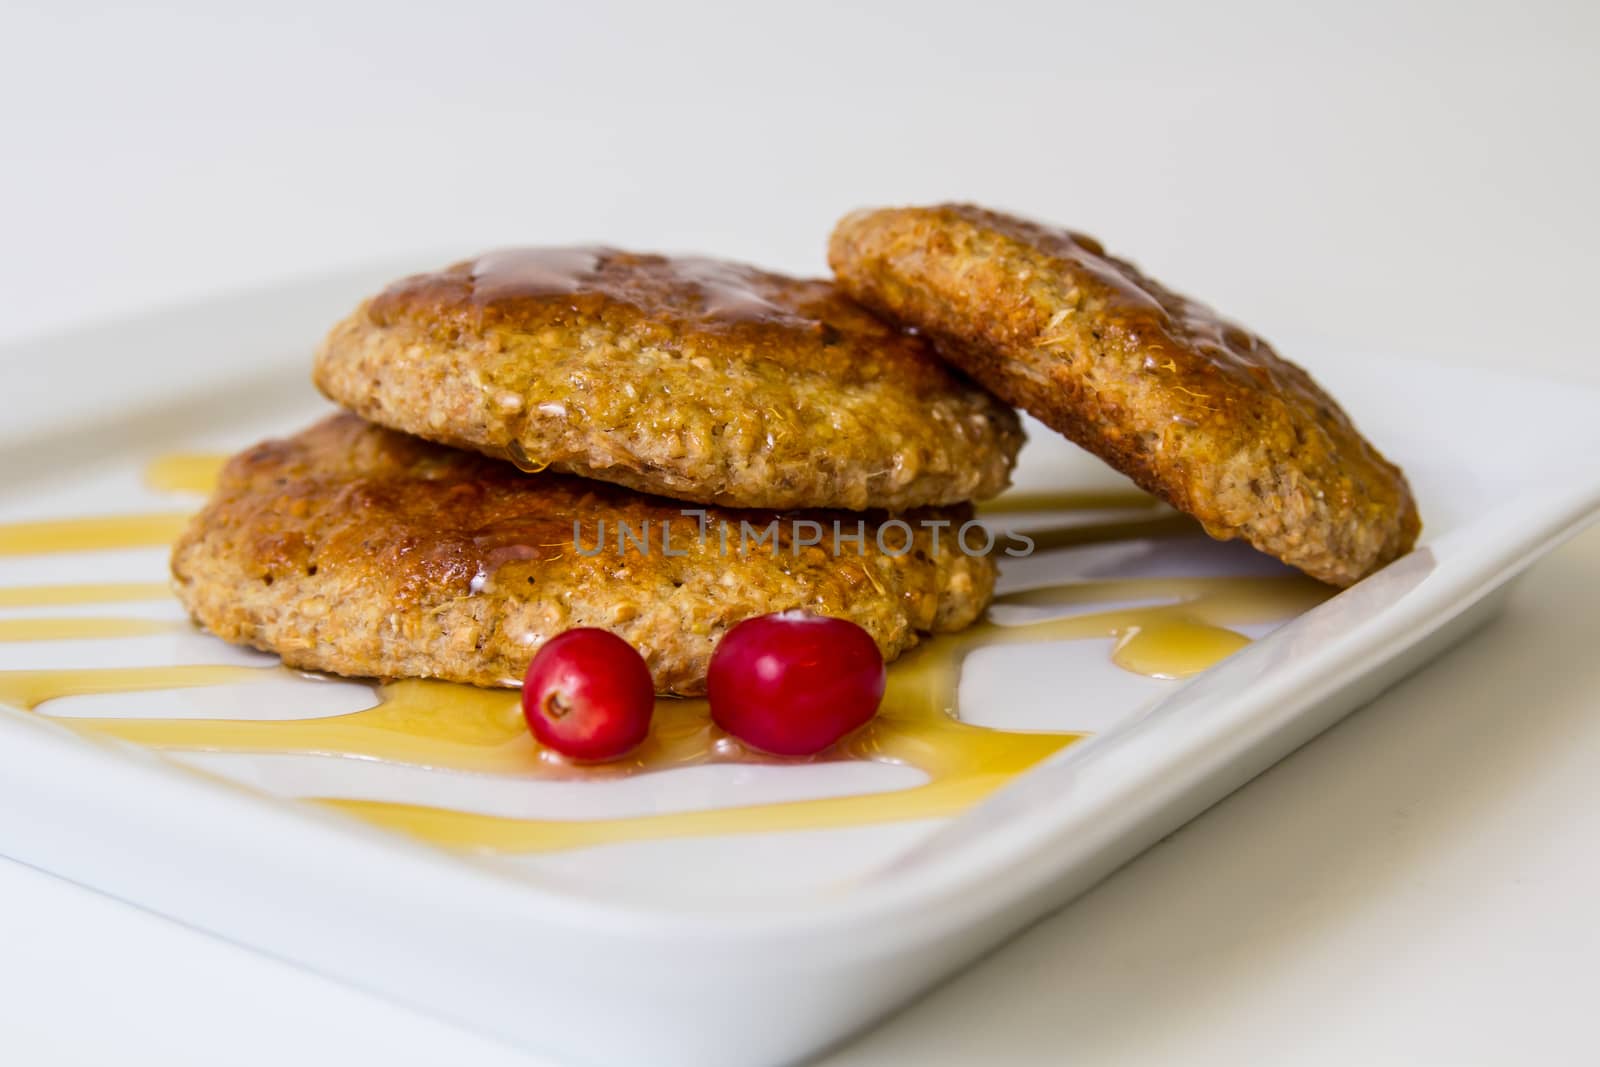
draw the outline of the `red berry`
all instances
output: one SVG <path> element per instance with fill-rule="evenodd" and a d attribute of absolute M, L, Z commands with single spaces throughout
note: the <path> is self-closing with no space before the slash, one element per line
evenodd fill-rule
<path fill-rule="evenodd" d="M 654 683 L 643 658 L 627 641 L 598 628 L 579 628 L 566 631 L 545 643 L 529 665 L 522 691 L 522 710 L 533 733 L 541 743 L 568 757 L 583 761 L 605 761 L 623 756 L 646 740 L 654 707 Z"/>
<path fill-rule="evenodd" d="M 882 699 L 886 684 L 883 658 L 870 634 L 852 622 L 797 610 L 751 618 L 736 625 L 723 637 L 711 659 L 708 672 L 708 694 L 712 718 L 722 728 L 753 747 L 778 755 L 808 755 L 821 751 L 873 718 Z"/>

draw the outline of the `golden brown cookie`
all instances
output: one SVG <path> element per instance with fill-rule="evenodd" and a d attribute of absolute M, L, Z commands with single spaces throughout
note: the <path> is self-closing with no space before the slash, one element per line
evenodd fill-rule
<path fill-rule="evenodd" d="M 527 469 L 552 468 L 681 499 L 743 507 L 909 508 L 991 497 L 1004 489 L 1022 438 L 1015 412 L 946 367 L 922 340 L 885 325 L 824 281 L 795 279 L 717 260 L 639 255 L 602 248 L 511 249 L 399 281 L 333 328 L 317 355 L 314 380 L 326 395 L 372 422 L 512 461 Z"/>
<path fill-rule="evenodd" d="M 506 464 L 379 428 L 346 414 L 329 418 L 294 437 L 259 444 L 229 461 L 214 496 L 173 548 L 172 569 L 178 595 L 195 619 L 223 639 L 275 652 L 289 665 L 358 676 L 439 678 L 482 685 L 516 686 L 542 642 L 569 628 L 594 625 L 621 635 L 642 652 L 662 692 L 703 693 L 706 665 L 722 632 L 746 617 L 796 608 L 848 619 L 866 628 L 889 659 L 915 644 L 921 633 L 961 629 L 973 621 L 989 601 L 996 572 L 990 559 L 962 554 L 948 530 L 942 540 L 918 518 L 963 521 L 969 506 L 908 513 L 879 539 L 880 514 L 734 511 L 714 507 L 686 516 L 685 505 L 605 484 L 551 473 L 523 474 Z"/>
<path fill-rule="evenodd" d="M 1127 474 L 1140 486 L 1197 518 L 1216 539 L 1238 537 L 1325 582 L 1346 586 L 1413 548 L 1421 524 L 1404 474 L 1365 440 L 1338 405 L 1301 368 L 1279 357 L 1266 342 L 1155 282 L 1089 237 L 966 205 L 862 211 L 841 221 L 832 236 L 829 258 L 842 289 L 874 310 L 931 337 L 945 358 L 994 391 Z"/>

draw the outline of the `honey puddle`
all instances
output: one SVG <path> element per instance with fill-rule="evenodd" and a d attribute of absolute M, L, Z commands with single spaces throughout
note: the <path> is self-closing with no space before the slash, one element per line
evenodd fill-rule
<path fill-rule="evenodd" d="M 813 761 L 869 760 L 915 767 L 928 776 L 925 784 L 893 792 L 613 819 L 523 819 L 388 802 L 323 798 L 317 802 L 437 844 L 466 849 L 524 852 L 673 836 L 823 828 L 947 815 L 961 810 L 1084 735 L 996 730 L 959 721 L 958 692 L 962 661 L 977 648 L 1016 643 L 1111 638 L 1116 665 L 1157 678 L 1183 678 L 1205 669 L 1249 642 L 1234 627 L 1291 618 L 1332 593 L 1306 578 L 1277 577 L 1140 579 L 1069 583 L 1000 596 L 995 604 L 1056 610 L 1052 617 L 1007 626 L 986 620 L 959 634 L 934 638 L 891 664 L 884 703 L 874 721 Z M 659 699 L 649 740 L 627 760 L 594 767 L 575 766 L 538 746 L 523 723 L 516 691 L 483 689 L 443 682 L 408 680 L 374 687 L 379 703 L 364 711 L 315 719 L 261 720 L 151 718 L 58 718 L 68 728 L 166 750 L 304 754 L 367 759 L 455 771 L 536 779 L 604 779 L 708 763 L 781 763 L 746 748 L 711 724 L 704 700 Z M 0 701 L 31 710 L 48 701 L 74 695 L 199 687 L 258 681 L 287 673 L 281 668 L 177 666 L 0 672 Z M 171 540 L 182 516 L 132 516 L 0 527 L 0 554 L 135 547 Z M 1147 520 L 1029 530 L 1040 548 L 1163 534 L 1193 525 L 1140 497 L 1123 494 L 1035 495 L 1016 508 L 1003 501 L 989 513 L 1147 508 Z M 171 629 L 173 624 L 139 618 L 0 618 L 0 641 L 132 636 Z M 0 588 L 0 606 L 85 604 L 169 596 L 159 584 Z M 216 478 L 216 457 L 168 457 L 150 466 L 146 484 L 165 490 L 202 491 Z M 1156 600 L 1158 606 L 1114 607 Z"/>

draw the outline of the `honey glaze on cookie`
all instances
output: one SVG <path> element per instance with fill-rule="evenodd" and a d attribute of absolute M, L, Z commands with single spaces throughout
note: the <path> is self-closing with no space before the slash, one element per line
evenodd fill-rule
<path fill-rule="evenodd" d="M 603 246 L 521 247 L 492 251 L 471 261 L 467 269 L 473 303 L 484 307 L 576 295 L 576 304 L 593 308 L 611 302 L 647 310 L 671 305 L 675 313 L 697 319 L 700 326 L 765 324 L 807 330 L 825 329 L 822 318 L 838 300 L 828 283 L 788 278 L 742 264 L 706 257 L 631 253 Z"/>
<path fill-rule="evenodd" d="M 735 507 L 907 510 L 991 498 L 1004 489 L 1023 436 L 1015 412 L 943 365 L 926 341 L 883 322 L 824 279 L 792 277 L 722 260 L 631 252 L 600 246 L 504 249 L 398 280 L 361 304 L 331 329 L 314 358 L 313 379 L 326 396 L 370 422 L 453 447 L 681 500 Z"/>
<path fill-rule="evenodd" d="M 520 296 L 543 296 L 576 292 L 593 275 L 604 257 L 612 253 L 605 248 L 513 248 L 489 253 L 472 262 L 470 272 L 475 300 L 487 302 Z"/>

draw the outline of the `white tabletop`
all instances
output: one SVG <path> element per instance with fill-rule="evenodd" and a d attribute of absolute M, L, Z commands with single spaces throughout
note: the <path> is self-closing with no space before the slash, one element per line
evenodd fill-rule
<path fill-rule="evenodd" d="M 705 251 L 816 273 L 831 220 L 856 205 L 966 198 L 1076 226 L 1274 339 L 1283 350 L 1394 352 L 1600 382 L 1590 334 L 1600 236 L 1591 190 L 1600 160 L 1600 16 L 1590 3 L 1332 5 L 1323 16 L 1276 4 L 1093 5 L 917 4 L 826 14 L 815 4 L 758 14 L 747 5 L 455 4 L 407 17 L 398 4 L 334 4 L 276 3 L 258 14 L 59 5 L 0 10 L 0 340 L 326 267 L 414 251 L 577 240 Z M 1167 840 L 1070 907 L 827 1060 L 830 1065 L 1207 1062 L 1580 1064 L 1600 1059 L 1591 1017 L 1600 970 L 1600 803 L 1600 529 L 1562 548 L 1528 575 L 1500 620 Z M 10 863 L 0 867 L 0 1059 L 27 1064 L 336 1062 L 538 1064 L 527 1055 Z"/>

